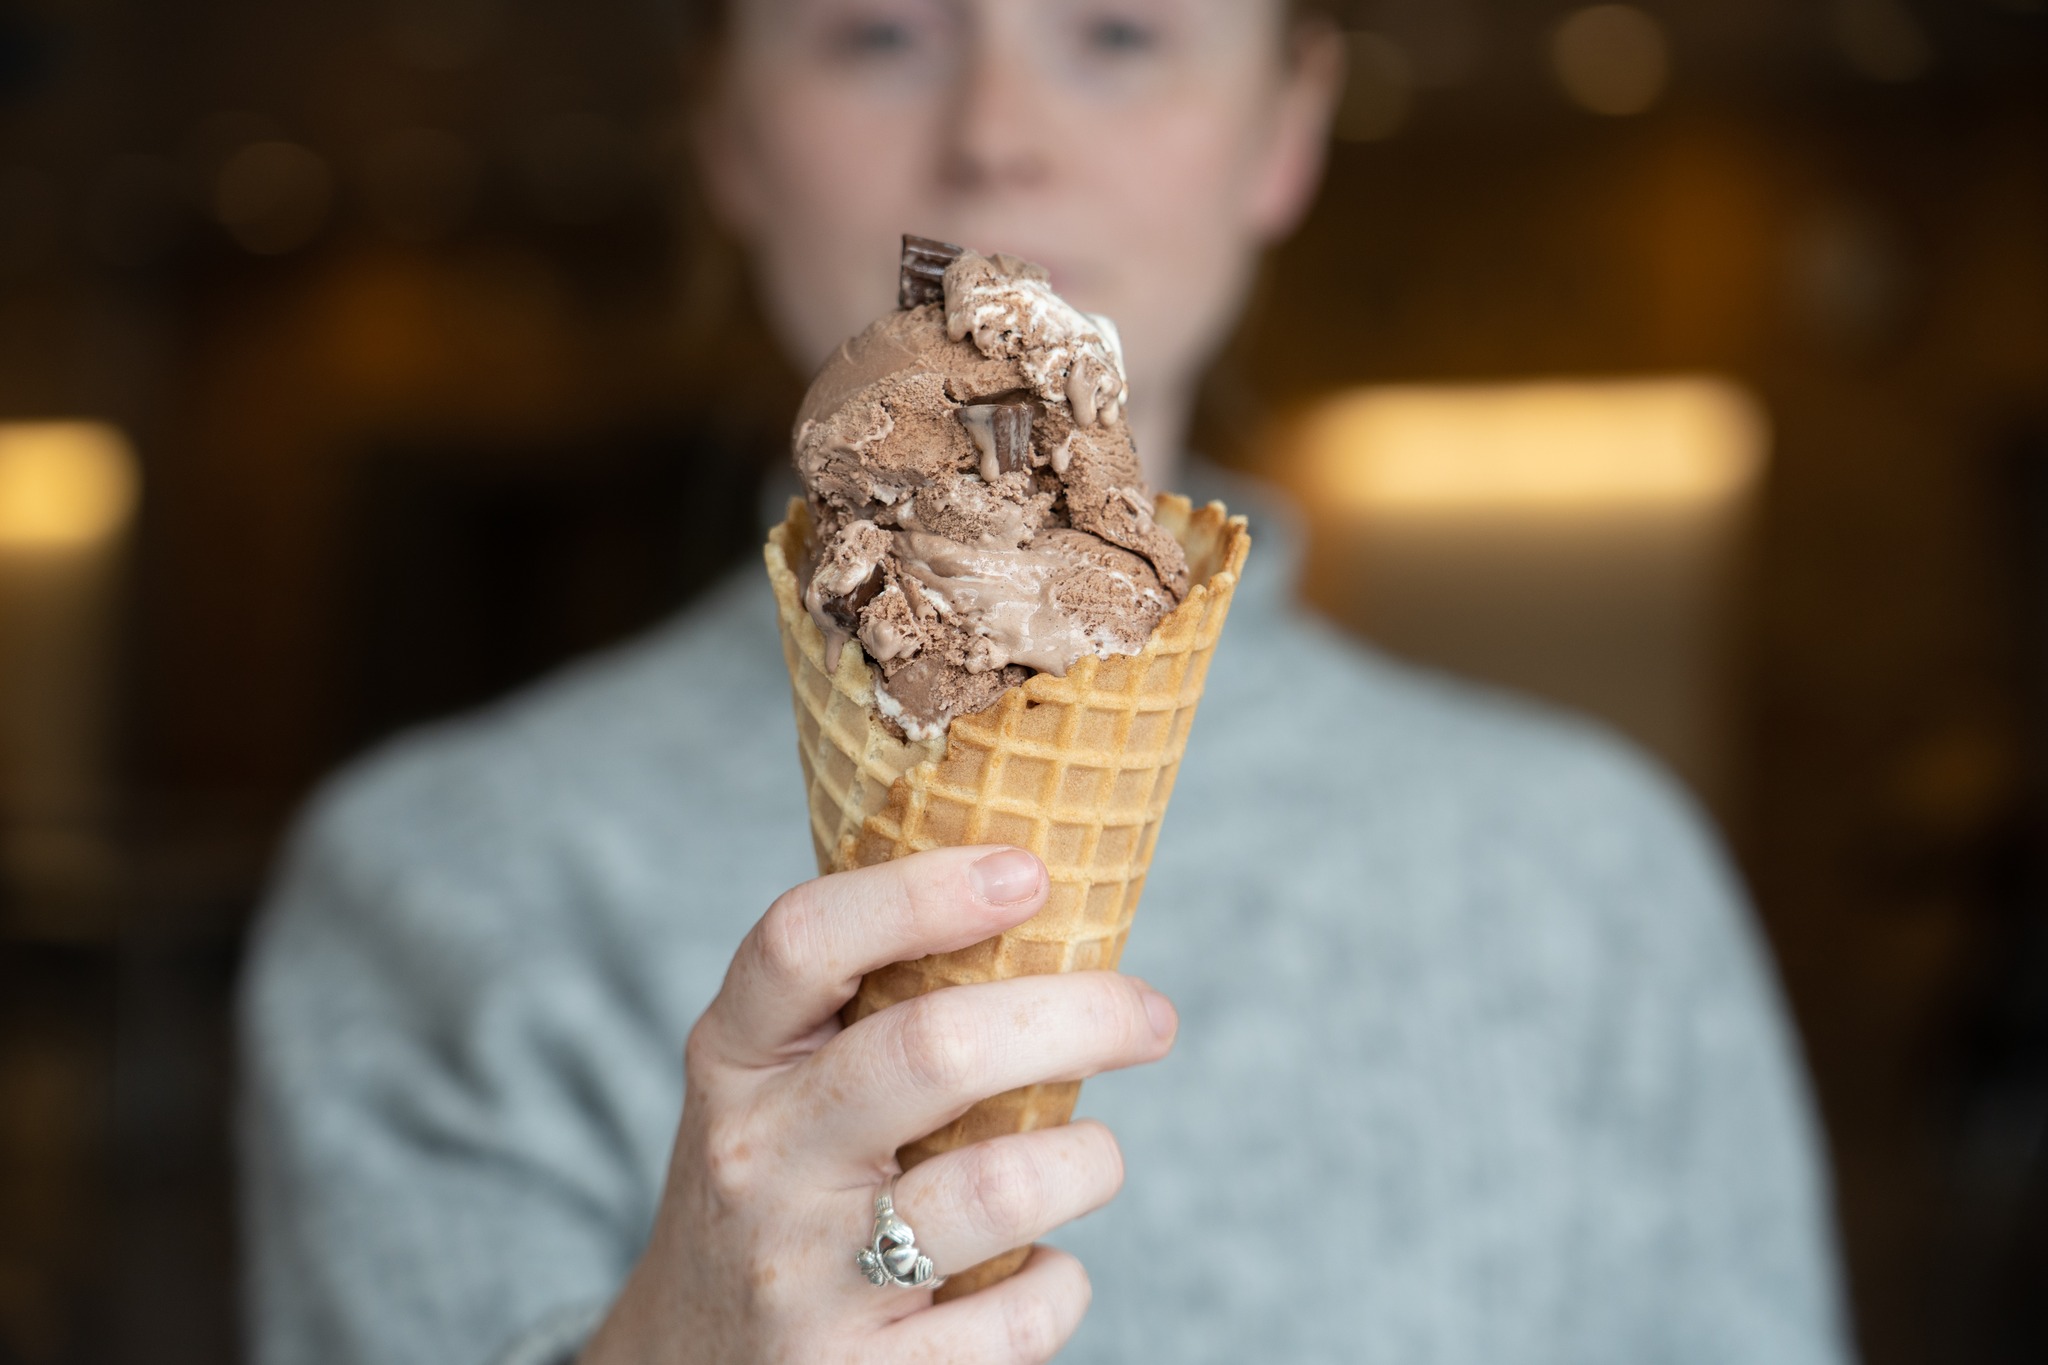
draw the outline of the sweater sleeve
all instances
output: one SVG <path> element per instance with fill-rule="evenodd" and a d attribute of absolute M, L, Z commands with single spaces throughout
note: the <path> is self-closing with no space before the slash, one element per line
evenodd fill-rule
<path fill-rule="evenodd" d="M 543 861 L 542 840 L 464 812 L 490 801 L 487 791 L 443 789 L 387 771 L 329 794 L 295 842 L 254 938 L 241 1001 L 243 1208 L 247 1327 L 252 1358 L 263 1365 L 530 1365 L 568 1359 L 622 1281 L 642 1243 L 660 1157 L 634 1148 L 633 1132 L 674 1132 L 674 1114 L 650 1124 L 635 1106 L 680 1104 L 680 1055 L 606 971 L 603 940 L 570 943 L 565 925 L 602 923 L 602 916 L 549 913 L 580 890 Z"/>
<path fill-rule="evenodd" d="M 1621 1358 L 1689 1365 L 1739 1360 L 1780 1365 L 1842 1365 L 1853 1357 L 1837 1273 L 1827 1168 L 1795 1035 L 1745 896 L 1701 816 L 1660 777 L 1650 776 L 1636 789 L 1636 851 L 1644 862 L 1621 884 L 1633 888 L 1609 924 L 1633 922 L 1642 932 L 1617 931 L 1624 958 L 1613 1013 L 1600 1030 L 1588 1134 L 1596 1164 L 1611 1174 L 1614 1282 L 1644 1285 Z"/>

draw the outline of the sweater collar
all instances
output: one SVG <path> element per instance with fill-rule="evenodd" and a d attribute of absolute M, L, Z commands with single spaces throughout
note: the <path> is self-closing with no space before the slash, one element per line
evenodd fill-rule
<path fill-rule="evenodd" d="M 1222 502 L 1232 514 L 1246 516 L 1253 544 L 1236 597 L 1236 610 L 1248 607 L 1260 615 L 1284 609 L 1296 596 L 1306 552 L 1306 533 L 1300 512 L 1282 490 L 1270 483 L 1197 456 L 1190 456 L 1182 467 L 1179 483 L 1187 496 L 1198 505 L 1212 500 Z"/>

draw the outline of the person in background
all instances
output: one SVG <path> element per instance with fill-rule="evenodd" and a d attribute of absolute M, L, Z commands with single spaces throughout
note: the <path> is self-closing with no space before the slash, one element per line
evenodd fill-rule
<path fill-rule="evenodd" d="M 303 820 L 258 929 L 242 1002 L 249 1341 L 258 1362 L 695 1362 L 1376 1361 L 1831 1365 L 1848 1359 L 1822 1164 L 1794 1045 L 1742 896 L 1700 819 L 1659 772 L 1587 724 L 1400 666 L 1313 623 L 1288 604 L 1298 540 L 1284 509 L 1250 485 L 1229 487 L 1256 540 L 1124 962 L 1126 969 L 947 989 L 841 1029 L 836 1013 L 867 968 L 973 942 L 1031 915 L 1047 893 L 1043 868 L 1021 850 L 952 849 L 814 880 L 773 608 L 759 565 L 747 565 L 668 626 L 475 715 L 399 740 L 329 784 Z M 695 124 L 702 175 L 726 227 L 749 251 L 765 311 L 794 359 L 809 366 L 891 304 L 896 237 L 906 230 L 1043 260 L 1077 305 L 1116 318 L 1129 355 L 1132 423 L 1154 484 L 1206 493 L 1222 477 L 1181 452 L 1197 378 L 1232 326 L 1262 249 L 1291 230 L 1315 191 L 1342 48 L 1327 20 L 1281 0 L 736 0 L 704 19 L 710 60 Z M 1071 1126 L 983 1142 L 904 1173 L 894 1199 L 942 1273 L 1050 1235 L 1014 1279 L 952 1302 L 867 1282 L 854 1262 L 896 1147 L 1000 1089 L 1100 1073 Z"/>

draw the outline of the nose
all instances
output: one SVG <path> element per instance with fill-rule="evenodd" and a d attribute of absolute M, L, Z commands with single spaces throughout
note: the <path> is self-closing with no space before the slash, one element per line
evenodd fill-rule
<path fill-rule="evenodd" d="M 1046 182 L 1053 169 L 1051 122 L 1043 79 L 1035 67 L 1027 37 L 1001 21 L 977 25 L 966 60 L 960 63 L 946 132 L 943 177 L 949 190 L 980 194 L 1032 189 Z"/>

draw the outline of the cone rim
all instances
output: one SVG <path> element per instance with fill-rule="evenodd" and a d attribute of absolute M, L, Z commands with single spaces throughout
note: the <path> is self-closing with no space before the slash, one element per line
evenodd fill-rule
<path fill-rule="evenodd" d="M 1209 574 L 1191 585 L 1181 602 L 1158 622 L 1139 654 L 1164 635 L 1198 626 L 1212 596 L 1233 594 L 1249 552 L 1250 539 L 1247 518 L 1214 499 L 1198 507 L 1186 496 L 1165 491 L 1155 496 L 1155 514 L 1183 546 L 1200 539 L 1214 540 L 1218 562 Z M 770 530 L 762 553 L 780 607 L 793 618 L 795 632 L 804 651 L 824 658 L 824 636 L 804 607 L 796 570 L 812 528 L 809 506 L 802 496 L 790 497 L 784 519 Z M 1064 676 L 1039 672 L 1010 688 L 981 711 L 956 715 L 941 735 L 930 741 L 905 741 L 911 747 L 927 747 L 928 755 L 903 773 L 935 767 L 944 761 L 953 726 L 963 723 L 991 730 L 1001 729 L 1006 708 L 1014 713 L 1028 703 L 1061 701 L 1076 686 L 1086 686 L 1104 660 L 1092 654 L 1077 659 Z M 856 638 L 842 649 L 838 669 L 829 675 L 836 686 L 873 708 L 877 671 Z"/>

